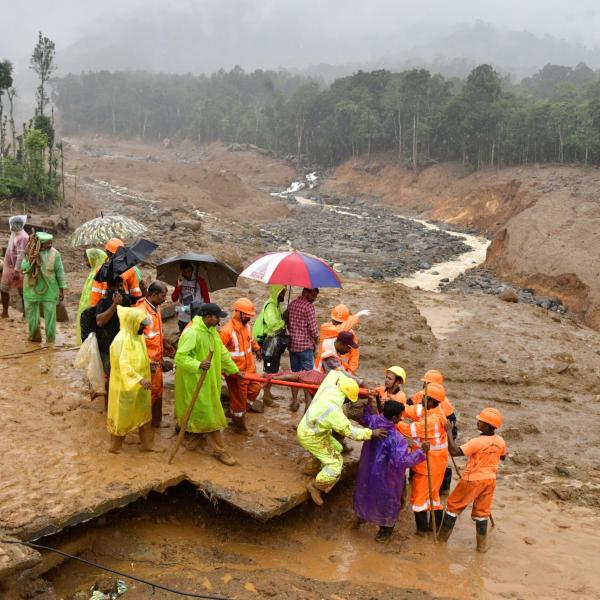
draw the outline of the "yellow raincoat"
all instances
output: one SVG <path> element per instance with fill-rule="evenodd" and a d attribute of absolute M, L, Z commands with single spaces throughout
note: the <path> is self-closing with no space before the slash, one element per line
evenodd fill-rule
<path fill-rule="evenodd" d="M 116 436 L 124 436 L 151 421 L 151 390 L 145 390 L 140 384 L 141 378 L 150 381 L 151 376 L 149 359 L 143 334 L 138 334 L 141 323 L 147 316 L 141 309 L 118 306 L 117 310 L 121 328 L 110 347 L 110 362 L 111 366 L 108 407 L 107 426 L 109 432 Z"/>
<path fill-rule="evenodd" d="M 333 369 L 323 381 L 297 428 L 297 436 L 300 444 L 316 458 L 321 462 L 321 469 L 316 477 L 316 482 L 326 486 L 333 486 L 340 478 L 343 466 L 342 445 L 331 435 L 334 431 L 357 441 L 363 441 L 371 439 L 372 429 L 354 426 L 345 415 L 342 408 L 346 396 L 340 389 L 338 384 L 342 378 L 348 378 L 341 372 Z"/>
<path fill-rule="evenodd" d="M 76 341 L 77 345 L 82 345 L 80 319 L 82 312 L 91 306 L 91 295 L 93 282 L 98 269 L 103 265 L 107 258 L 107 254 L 103 250 L 95 248 L 86 249 L 86 255 L 91 269 L 83 286 L 76 318 Z"/>

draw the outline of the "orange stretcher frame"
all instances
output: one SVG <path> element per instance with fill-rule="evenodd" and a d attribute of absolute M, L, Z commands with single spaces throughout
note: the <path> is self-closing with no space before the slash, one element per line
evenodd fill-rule
<path fill-rule="evenodd" d="M 318 390 L 319 385 L 309 384 L 299 382 L 285 381 L 274 379 L 269 380 L 265 377 L 259 376 L 261 375 L 245 373 L 243 377 L 247 380 L 266 384 L 267 383 L 274 385 L 285 386 L 293 388 L 299 388 L 308 390 L 314 393 Z M 368 397 L 369 393 L 369 390 L 365 388 L 359 388 L 359 397 Z"/>

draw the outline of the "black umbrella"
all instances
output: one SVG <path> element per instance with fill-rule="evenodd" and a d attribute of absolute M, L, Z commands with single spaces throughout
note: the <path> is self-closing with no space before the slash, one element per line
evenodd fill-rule
<path fill-rule="evenodd" d="M 157 267 L 157 278 L 176 287 L 180 273 L 180 264 L 186 262 L 191 263 L 194 267 L 197 275 L 199 275 L 206 281 L 209 291 L 214 291 L 231 287 L 235 287 L 239 273 L 226 263 L 217 259 L 213 256 L 208 254 L 200 254 L 192 252 L 183 255 L 169 258 L 161 262 Z"/>
<path fill-rule="evenodd" d="M 111 281 L 134 266 L 144 261 L 159 245 L 144 239 L 140 239 L 130 245 L 119 248 L 115 254 L 103 264 L 96 277 L 96 281 Z"/>

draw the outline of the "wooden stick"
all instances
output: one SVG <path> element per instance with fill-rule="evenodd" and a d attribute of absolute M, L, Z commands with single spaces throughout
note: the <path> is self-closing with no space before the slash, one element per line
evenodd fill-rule
<path fill-rule="evenodd" d="M 455 460 L 454 458 L 455 457 L 450 454 L 454 467 L 459 478 L 461 478 L 462 477 L 460 469 L 459 469 Z M 490 514 L 490 521 L 493 529 L 495 526 L 495 522 L 493 518 L 491 511 Z"/>
<path fill-rule="evenodd" d="M 426 462 L 428 485 L 430 508 L 430 513 L 432 524 L 432 528 L 434 536 L 434 542 L 437 543 L 437 528 L 435 518 L 435 510 L 433 504 L 433 496 L 431 475 L 430 470 L 429 451 L 426 451 Z M 427 422 L 428 402 L 427 387 L 425 386 L 424 396 L 423 400 L 424 414 L 425 442 L 428 442 L 428 427 Z"/>
<path fill-rule="evenodd" d="M 180 425 L 180 430 L 175 444 L 168 459 L 168 463 L 170 465 L 183 439 L 193 409 L 201 389 L 207 376 L 208 370 L 202 370 L 198 379 L 185 415 Z M 213 350 L 210 349 L 207 357 L 205 360 L 211 361 L 213 356 Z"/>

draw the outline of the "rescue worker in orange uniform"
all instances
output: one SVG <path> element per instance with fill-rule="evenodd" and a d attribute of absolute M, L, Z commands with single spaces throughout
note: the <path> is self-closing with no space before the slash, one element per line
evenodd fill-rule
<path fill-rule="evenodd" d="M 160 305 L 166 301 L 167 287 L 162 281 L 156 281 L 150 284 L 147 297 L 139 299 L 135 307 L 144 311 L 152 323 L 145 327 L 143 333 L 150 362 L 151 378 L 152 427 L 157 428 L 161 426 L 163 397 L 163 360 L 165 355 L 173 357 L 175 350 L 172 345 L 164 339 Z"/>
<path fill-rule="evenodd" d="M 503 438 L 494 432 L 502 426 L 502 415 L 496 408 L 485 408 L 477 417 L 477 428 L 482 434 L 459 447 L 450 436 L 448 440 L 451 456 L 468 456 L 467 465 L 458 484 L 449 497 L 439 537 L 440 541 L 447 541 L 454 527 L 457 516 L 472 502 L 471 517 L 476 523 L 477 552 L 487 551 L 487 525 L 496 485 L 496 473 L 499 462 L 507 457 L 507 449 Z M 446 428 L 450 429 L 448 421 Z"/>
<path fill-rule="evenodd" d="M 259 360 L 261 355 L 260 345 L 254 340 L 250 324 L 251 318 L 256 315 L 253 303 L 248 298 L 240 298 L 231 305 L 233 310 L 231 319 L 221 329 L 219 333 L 223 343 L 228 350 L 239 371 L 243 373 L 256 373 L 256 367 L 253 352 Z M 248 433 L 245 417 L 247 411 L 257 399 L 262 388 L 260 383 L 246 380 L 235 375 L 225 377 L 229 393 L 232 420 L 237 430 L 243 433 Z"/>
<path fill-rule="evenodd" d="M 452 436 L 455 441 L 458 435 L 457 420 L 453 406 L 447 396 L 444 401 L 440 405 L 440 409 L 448 420 L 452 425 Z M 433 383 L 444 384 L 444 378 L 442 373 L 437 370 L 433 369 L 426 372 L 422 379 L 424 385 L 428 383 Z M 442 493 L 450 490 L 452 475 L 452 471 L 451 467 L 447 467 L 441 489 Z M 409 399 L 408 404 L 412 404 L 418 406 L 422 405 L 423 391 L 418 391 Z"/>
<path fill-rule="evenodd" d="M 138 298 L 142 297 L 142 292 L 140 280 L 136 267 L 132 267 L 123 273 L 119 275 L 123 281 L 125 292 L 134 298 Z M 90 298 L 91 306 L 95 306 L 108 293 L 107 288 L 108 283 L 94 279 Z M 106 262 L 109 261 L 119 248 L 124 247 L 123 241 L 117 238 L 112 238 L 105 244 L 105 251 L 108 257 Z M 98 271 L 103 267 L 101 266 Z"/>
<path fill-rule="evenodd" d="M 440 491 L 448 459 L 448 440 L 445 427 L 447 420 L 439 408 L 445 397 L 445 391 L 442 385 L 430 382 L 426 387 L 426 393 L 422 401 L 422 411 L 427 410 L 427 431 L 425 431 L 425 420 L 415 420 L 418 406 L 408 406 L 405 411 L 413 423 L 400 422 L 396 426 L 397 430 L 405 436 L 413 439 L 419 448 L 425 440 L 430 443 L 429 460 L 430 475 L 432 484 L 432 499 L 437 529 L 442 524 L 443 508 L 440 498 Z M 411 493 L 410 500 L 415 517 L 417 531 L 417 535 L 426 535 L 428 529 L 434 525 L 428 522 L 428 512 L 430 508 L 430 503 L 427 468 L 427 462 L 423 462 L 412 468 Z"/>
<path fill-rule="evenodd" d="M 370 311 L 367 309 L 359 311 L 356 315 L 351 315 L 349 308 L 343 304 L 339 304 L 330 311 L 331 321 L 323 323 L 320 327 L 319 336 L 318 352 L 315 361 L 315 365 L 320 362 L 323 340 L 336 338 L 339 333 L 343 331 L 348 331 L 352 333 L 357 347 L 352 349 L 342 358 L 342 365 L 346 373 L 355 373 L 359 365 L 359 358 L 358 339 L 353 329 L 358 326 L 361 317 L 369 315 Z"/>
<path fill-rule="evenodd" d="M 389 400 L 394 400 L 400 402 L 406 406 L 407 402 L 406 394 L 402 391 L 401 387 L 406 381 L 406 372 L 401 366 L 392 366 L 385 370 L 385 380 L 383 386 L 379 386 L 374 389 L 375 395 L 379 397 L 382 404 Z"/>

